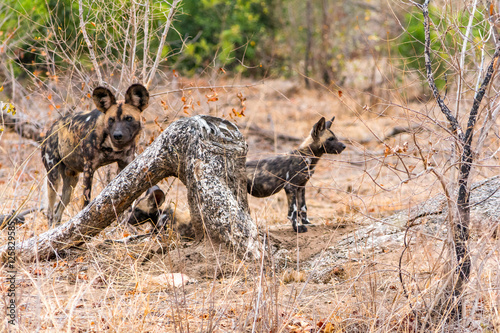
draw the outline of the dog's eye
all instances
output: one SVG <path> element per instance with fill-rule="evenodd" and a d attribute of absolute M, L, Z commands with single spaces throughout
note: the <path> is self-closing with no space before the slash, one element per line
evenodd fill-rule
<path fill-rule="evenodd" d="M 125 121 L 130 122 L 133 120 L 133 117 L 129 116 L 126 116 L 124 119 Z"/>
<path fill-rule="evenodd" d="M 328 137 L 328 141 L 334 141 L 334 137 L 330 137 L 329 139 Z"/>
<path fill-rule="evenodd" d="M 108 121 L 110 124 L 114 123 L 115 119 L 112 117 L 111 116 L 108 120 Z"/>

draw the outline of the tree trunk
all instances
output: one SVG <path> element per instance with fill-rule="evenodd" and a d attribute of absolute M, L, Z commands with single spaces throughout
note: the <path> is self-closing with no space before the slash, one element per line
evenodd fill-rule
<path fill-rule="evenodd" d="M 470 190 L 468 186 L 471 170 L 474 160 L 473 156 L 472 143 L 475 125 L 477 122 L 479 107 L 485 94 L 487 88 L 497 68 L 497 62 L 500 57 L 500 41 L 496 39 L 495 51 L 489 64 L 485 75 L 479 89 L 475 94 L 472 107 L 470 111 L 465 134 L 457 119 L 445 103 L 438 90 L 435 83 L 431 65 L 430 33 L 429 12 L 428 7 L 430 0 L 426 0 L 422 6 L 422 11 L 424 19 L 425 39 L 425 64 L 427 75 L 427 80 L 435 98 L 442 112 L 448 120 L 458 143 L 463 149 L 458 178 L 457 214 L 453 227 L 453 235 L 457 265 L 456 267 L 457 275 L 455 285 L 453 291 L 454 301 L 451 313 L 454 317 L 460 318 L 463 302 L 462 294 L 465 286 L 469 279 L 471 270 L 471 263 L 470 252 L 468 248 L 470 217 Z"/>
<path fill-rule="evenodd" d="M 59 251 L 78 244 L 95 235 L 109 225 L 145 191 L 166 177 L 173 176 L 178 177 L 187 187 L 189 204 L 193 226 L 197 239 L 202 239 L 205 233 L 210 237 L 223 242 L 238 251 L 239 255 L 247 255 L 254 258 L 260 258 L 259 241 L 257 229 L 249 214 L 246 190 L 245 166 L 247 149 L 243 136 L 233 124 L 225 120 L 209 116 L 196 116 L 179 120 L 173 123 L 139 156 L 130 164 L 86 207 L 68 222 L 56 228 L 16 245 L 16 257 L 26 261 L 32 261 L 51 257 Z M 0 248 L 0 261 L 5 261 L 7 256 L 7 246 Z"/>

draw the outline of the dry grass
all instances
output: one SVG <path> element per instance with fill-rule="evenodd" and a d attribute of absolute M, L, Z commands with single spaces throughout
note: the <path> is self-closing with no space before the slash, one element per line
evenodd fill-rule
<path fill-rule="evenodd" d="M 339 241 L 375 220 L 401 209 L 407 209 L 441 192 L 440 185 L 432 175 L 426 174 L 406 182 L 405 168 L 412 168 L 414 175 L 424 170 L 410 133 L 386 140 L 384 145 L 375 138 L 382 138 L 398 125 L 406 125 L 410 119 L 424 128 L 415 136 L 433 165 L 445 167 L 449 149 L 446 138 L 435 131 L 435 125 L 412 113 L 388 104 L 365 108 L 356 102 L 356 93 L 344 92 L 343 96 L 323 90 L 305 91 L 291 82 L 268 81 L 264 84 L 241 90 L 247 99 L 245 117 L 229 116 L 231 108 L 240 106 L 236 91 L 219 91 L 218 102 L 207 102 L 206 92 L 194 90 L 185 94 L 187 103 L 180 102 L 180 95 L 166 95 L 155 99 L 145 114 L 148 126 L 140 142 L 146 144 L 175 118 L 201 113 L 232 118 L 239 123 L 256 124 L 262 128 L 298 137 L 305 137 L 319 117 L 337 116 L 332 130 L 349 145 L 343 154 L 323 158 L 307 189 L 308 206 L 312 221 L 318 225 L 305 234 L 295 235 L 286 219 L 286 200 L 284 192 L 266 199 L 249 198 L 253 218 L 266 236 L 269 251 L 277 251 L 272 260 L 263 262 L 243 261 L 230 251 L 209 241 L 196 244 L 180 241 L 173 235 L 166 240 L 151 240 L 130 245 L 108 244 L 103 240 L 121 238 L 129 231 L 115 224 L 80 248 L 72 249 L 54 260 L 30 264 L 16 262 L 16 304 L 20 331 L 213 332 L 414 332 L 417 327 L 419 331 L 493 331 L 499 329 L 498 308 L 500 304 L 498 265 L 498 241 L 491 237 L 494 224 L 474 229 L 471 245 L 474 269 L 472 278 L 466 290 L 468 316 L 458 324 L 447 323 L 446 318 L 429 309 L 439 309 L 440 294 L 447 280 L 447 253 L 442 251 L 445 239 L 443 227 L 424 227 L 407 235 L 409 246 L 402 255 L 404 247 L 401 242 L 388 243 L 382 247 L 365 247 L 361 242 L 324 281 L 314 281 L 314 269 L 306 266 L 309 259 L 337 246 Z M 13 133 L 0 133 L 0 215 L 22 207 L 43 208 L 45 173 L 37 146 Z M 249 146 L 249 159 L 290 150 L 294 144 L 279 141 L 274 144 L 258 136 L 253 136 L 243 127 Z M 31 215 L 16 231 L 17 242 L 48 230 L 44 213 L 38 212 Z M 178 180 L 168 179 L 159 184 L 164 189 L 170 188 L 166 200 L 186 209 L 185 190 Z M 183 273 L 195 281 L 179 287 L 157 284 L 152 277 L 166 273 Z M 39 99 L 38 110 L 23 110 L 38 120 L 54 119 L 57 115 L 47 113 L 43 99 Z M 65 220 L 77 213 L 81 204 L 81 187 L 77 187 L 70 209 L 66 210 Z M 488 160 L 495 168 L 478 168 L 476 180 L 498 173 L 498 160 Z M 97 174 L 94 194 L 106 184 L 108 169 L 103 168 Z M 408 152 L 387 153 L 387 148 L 401 146 L 409 141 Z M 400 255 L 407 298 L 398 276 Z M 5 230 L 0 233 L 0 244 L 6 244 L 7 234 Z M 428 106 L 408 105 L 410 109 L 419 110 Z M 1 320 L 1 330 L 7 330 L 6 318 Z M 195 105 L 184 112 L 184 103 Z M 1 293 L 7 295 L 6 284 L 1 286 Z M 7 269 L 3 268 L 1 279 L 7 276 Z"/>

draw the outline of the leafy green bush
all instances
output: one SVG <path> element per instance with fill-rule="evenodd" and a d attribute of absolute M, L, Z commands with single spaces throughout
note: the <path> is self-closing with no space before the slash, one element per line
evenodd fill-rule
<path fill-rule="evenodd" d="M 248 74 L 262 74 L 261 59 L 267 51 L 263 42 L 272 38 L 275 27 L 271 0 L 184 0 L 174 22 L 175 29 L 170 29 L 165 46 L 162 51 L 163 65 L 190 73 L 199 73 L 210 67 Z M 20 65 L 16 71 L 16 77 L 35 74 L 41 80 L 56 73 L 51 73 L 52 69 L 70 69 L 76 65 L 87 71 L 92 69 L 88 48 L 81 33 L 78 1 L 66 0 L 7 0 L 0 8 L 0 31 L 4 32 L 0 39 L 0 44 L 8 34 L 15 34 L 8 45 L 9 57 Z M 148 57 L 155 57 L 159 44 L 159 40 L 170 6 L 167 2 L 145 1 L 135 3 L 125 0 L 97 1 L 84 0 L 83 5 L 87 32 L 97 56 L 99 65 L 109 74 L 123 70 L 123 66 L 140 71 L 144 55 L 144 45 L 148 47 Z M 150 7 L 148 33 L 145 28 L 145 8 L 148 3 Z"/>
<path fill-rule="evenodd" d="M 197 40 L 187 40 L 188 45 L 182 57 L 183 61 L 178 65 L 182 68 L 191 72 L 199 72 L 211 64 L 240 72 L 245 72 L 247 68 L 254 73 L 259 71 L 260 65 L 260 56 L 265 52 L 263 40 L 273 35 L 272 31 L 276 28 L 272 13 L 271 0 L 237 0 L 233 1 L 217 0 L 186 0 L 182 2 L 183 15 L 179 15 L 175 27 L 183 35 Z"/>
<path fill-rule="evenodd" d="M 469 19 L 468 13 L 461 13 L 456 17 L 443 15 L 436 7 L 429 7 L 429 15 L 431 22 L 430 36 L 431 42 L 431 53 L 432 65 L 435 77 L 436 84 L 438 88 L 443 88 L 446 82 L 445 78 L 445 74 L 450 73 L 451 66 L 447 63 L 449 59 L 461 51 L 463 38 Z M 423 15 L 419 9 L 415 9 L 413 12 L 406 14 L 404 19 L 406 30 L 399 39 L 397 48 L 401 58 L 403 69 L 410 69 L 419 71 L 424 77 L 426 76 L 424 52 L 425 33 L 423 24 L 424 20 Z M 483 37 L 487 35 L 488 25 L 481 12 L 476 11 L 472 26 L 471 35 L 473 43 L 479 46 Z"/>

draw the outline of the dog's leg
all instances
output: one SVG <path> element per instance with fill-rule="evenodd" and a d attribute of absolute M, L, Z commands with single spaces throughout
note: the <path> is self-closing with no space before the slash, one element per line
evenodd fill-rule
<path fill-rule="evenodd" d="M 47 215 L 49 228 L 53 227 L 54 219 L 54 208 L 56 203 L 57 197 L 57 190 L 59 186 L 59 180 L 60 182 L 59 174 L 53 171 L 48 173 L 46 182 L 47 190 L 47 200 L 48 198 L 47 207 Z"/>
<path fill-rule="evenodd" d="M 298 206 L 300 211 L 299 213 L 302 225 L 311 225 L 312 223 L 308 220 L 307 215 L 307 207 L 305 197 L 305 186 L 297 188 L 297 196 Z"/>
<path fill-rule="evenodd" d="M 300 233 L 307 232 L 307 227 L 303 225 L 298 225 L 297 220 L 298 215 L 297 202 L 297 187 L 292 185 L 288 184 L 285 187 L 285 191 L 287 195 L 288 207 L 289 205 L 288 214 L 288 219 L 292 222 L 292 226 L 295 232 Z"/>
<path fill-rule="evenodd" d="M 124 161 L 117 161 L 118 169 L 118 173 L 119 173 L 129 164 L 133 161 L 134 157 L 132 155 L 131 158 L 129 157 Z"/>
<path fill-rule="evenodd" d="M 84 190 L 83 194 L 84 196 L 84 200 L 83 207 L 85 207 L 89 204 L 91 197 L 92 186 L 93 176 L 94 171 L 92 167 L 89 162 L 86 162 L 84 167 L 83 178 L 83 184 Z"/>
<path fill-rule="evenodd" d="M 61 200 L 58 205 L 54 217 L 54 219 L 57 225 L 61 221 L 63 213 L 66 207 L 70 201 L 72 196 L 73 190 L 76 186 L 78 182 L 78 173 L 69 170 L 65 170 L 63 174 L 63 187 L 62 191 Z"/>

